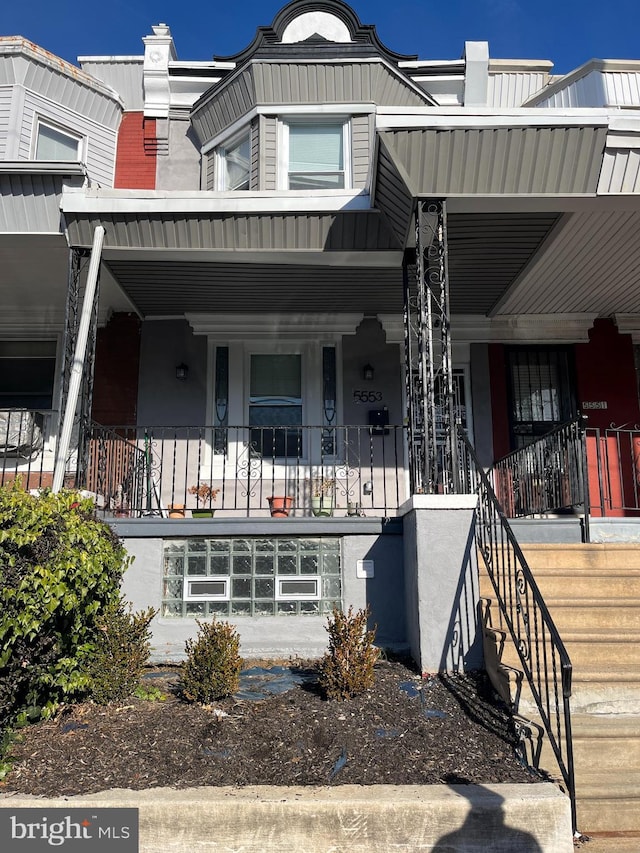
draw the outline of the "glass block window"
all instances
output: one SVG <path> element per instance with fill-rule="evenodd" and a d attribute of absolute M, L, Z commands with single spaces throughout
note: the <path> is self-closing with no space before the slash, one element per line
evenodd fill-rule
<path fill-rule="evenodd" d="M 225 537 L 212 539 L 190 539 L 166 541 L 164 545 L 164 558 L 162 615 L 166 617 L 204 617 L 303 615 L 322 615 L 330 613 L 334 606 L 341 607 L 341 543 L 339 538 L 321 537 L 295 539 L 275 538 L 239 538 Z"/>

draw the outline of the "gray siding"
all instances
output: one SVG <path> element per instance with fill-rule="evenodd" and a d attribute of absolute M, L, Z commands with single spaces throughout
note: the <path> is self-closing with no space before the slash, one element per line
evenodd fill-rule
<path fill-rule="evenodd" d="M 411 191 L 416 196 L 463 194 L 573 194 L 596 193 L 607 131 L 606 127 L 557 127 L 511 127 L 445 130 L 425 129 L 386 131 L 380 134 L 388 150 L 408 175 Z"/>
<path fill-rule="evenodd" d="M 373 103 L 383 106 L 423 106 L 431 102 L 429 96 L 420 92 L 400 75 L 379 62 L 345 63 L 302 63 L 256 62 L 205 96 L 194 108 L 192 115 L 194 127 L 203 145 L 257 105 L 284 104 L 326 104 Z"/>
<path fill-rule="evenodd" d="M 277 189 L 277 120 L 275 116 L 260 116 L 260 190 L 271 191 Z"/>
<path fill-rule="evenodd" d="M 249 181 L 250 190 L 259 190 L 259 160 L 260 148 L 259 119 L 257 118 L 251 122 L 250 133 L 250 183 Z"/>
<path fill-rule="evenodd" d="M 246 69 L 233 78 L 232 84 L 224 85 L 212 95 L 204 96 L 204 100 L 196 104 L 192 112 L 192 124 L 200 142 L 204 144 L 244 115 L 249 112 L 256 102 L 253 78 L 251 69 Z"/>
<path fill-rule="evenodd" d="M 380 141 L 378 155 L 378 165 L 374 199 L 375 205 L 385 213 L 395 233 L 404 247 L 406 244 L 414 208 L 414 200 L 406 185 L 402 179 L 384 143 Z"/>
<path fill-rule="evenodd" d="M 85 137 L 86 141 L 86 162 L 88 173 L 93 180 L 105 186 L 112 186 L 117 135 L 116 130 L 100 124 L 60 103 L 54 103 L 33 91 L 27 90 L 25 95 L 20 132 L 19 159 L 32 159 L 32 135 L 35 128 L 36 116 L 60 125 Z"/>
<path fill-rule="evenodd" d="M 211 191 L 215 190 L 215 183 L 216 161 L 215 151 L 211 150 L 203 159 L 204 171 L 204 190 Z"/>
<path fill-rule="evenodd" d="M 526 101 L 543 88 L 548 81 L 548 73 L 542 72 L 517 72 L 489 73 L 488 84 L 488 106 L 505 108 L 514 107 L 519 107 Z"/>
<path fill-rule="evenodd" d="M 83 177 L 81 173 L 72 177 L 68 175 L 37 173 L 28 174 L 21 172 L 13 174 L 0 173 L 0 233 L 31 233 L 36 232 L 59 233 L 61 229 L 60 200 L 63 186 L 82 187 Z"/>
<path fill-rule="evenodd" d="M 353 187 L 359 189 L 367 187 L 368 183 L 369 171 L 371 156 L 371 138 L 370 119 L 368 115 L 354 115 L 351 122 Z"/>
<path fill-rule="evenodd" d="M 142 110 L 144 106 L 143 75 L 143 56 L 125 61 L 108 60 L 103 62 L 99 61 L 81 62 L 82 69 L 92 76 L 108 85 L 116 91 L 122 100 L 126 110 Z"/>

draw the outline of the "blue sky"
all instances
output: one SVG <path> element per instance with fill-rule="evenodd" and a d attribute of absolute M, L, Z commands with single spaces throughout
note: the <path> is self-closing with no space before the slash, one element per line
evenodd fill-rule
<path fill-rule="evenodd" d="M 423 59 L 455 59 L 461 55 L 465 40 L 489 40 L 490 55 L 497 58 L 526 58 L 549 59 L 555 63 L 555 73 L 565 73 L 592 58 L 640 58 L 640 0 L 494 0 L 385 0 L 354 0 L 351 4 L 364 24 L 376 24 L 380 39 L 392 50 L 419 55 Z M 163 0 L 115 0 L 91 4 L 68 0 L 31 0 L 27 2 L 4 0 L 0 18 L 1 35 L 23 35 L 72 63 L 78 55 L 142 54 L 141 37 L 149 33 L 151 24 L 161 21 L 170 24 L 180 60 L 202 60 L 239 51 L 252 40 L 257 26 L 270 23 L 283 0 L 238 0 L 231 2 L 188 0 L 167 2 Z"/>

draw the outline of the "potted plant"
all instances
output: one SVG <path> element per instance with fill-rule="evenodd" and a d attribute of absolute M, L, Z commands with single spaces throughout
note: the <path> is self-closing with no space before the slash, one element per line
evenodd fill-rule
<path fill-rule="evenodd" d="M 313 515 L 317 517 L 329 517 L 333 515 L 334 507 L 335 485 L 335 479 L 327 477 L 314 478 L 311 482 L 311 507 Z"/>
<path fill-rule="evenodd" d="M 214 510 L 211 504 L 216 501 L 220 489 L 216 488 L 204 483 L 199 483 L 188 488 L 188 492 L 196 496 L 197 508 L 192 510 L 192 518 L 198 518 L 213 517 Z M 199 506 L 201 503 L 205 505 L 204 507 Z"/>
<path fill-rule="evenodd" d="M 115 494 L 111 496 L 109 503 L 111 511 L 115 517 L 128 517 L 130 513 L 129 503 L 127 494 L 123 489 L 122 484 L 118 484 Z"/>
<path fill-rule="evenodd" d="M 288 517 L 291 508 L 293 503 L 293 496 L 273 496 L 266 498 L 269 504 L 271 516 L 280 518 L 283 517 Z"/>

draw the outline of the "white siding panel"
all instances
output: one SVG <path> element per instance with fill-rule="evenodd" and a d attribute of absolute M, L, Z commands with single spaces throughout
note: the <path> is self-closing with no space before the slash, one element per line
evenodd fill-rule
<path fill-rule="evenodd" d="M 12 86 L 0 86 L 0 160 L 6 159 L 7 138 L 9 131 L 10 116 L 13 90 Z"/>
<path fill-rule="evenodd" d="M 105 83 L 117 92 L 123 101 L 125 110 L 142 110 L 144 106 L 143 73 L 143 57 L 129 61 L 98 61 L 84 62 L 81 66 L 84 71 Z"/>
<path fill-rule="evenodd" d="M 604 156 L 602 169 L 598 189 L 598 194 L 616 193 L 640 193 L 640 149 L 607 149 Z"/>
<path fill-rule="evenodd" d="M 603 75 L 607 101 L 607 105 L 616 106 L 640 106 L 640 73 L 628 71 L 626 72 L 613 72 L 607 71 Z"/>
<path fill-rule="evenodd" d="M 26 91 L 20 138 L 19 159 L 32 159 L 32 134 L 34 130 L 36 117 L 49 120 L 81 135 L 86 138 L 86 164 L 90 178 L 107 187 L 113 186 L 113 178 L 117 132 L 59 103 L 54 102 L 33 91 Z"/>
<path fill-rule="evenodd" d="M 544 72 L 528 73 L 511 73 L 501 73 L 489 74 L 488 89 L 488 106 L 507 108 L 520 106 L 542 88 L 546 84 L 548 77 Z"/>

